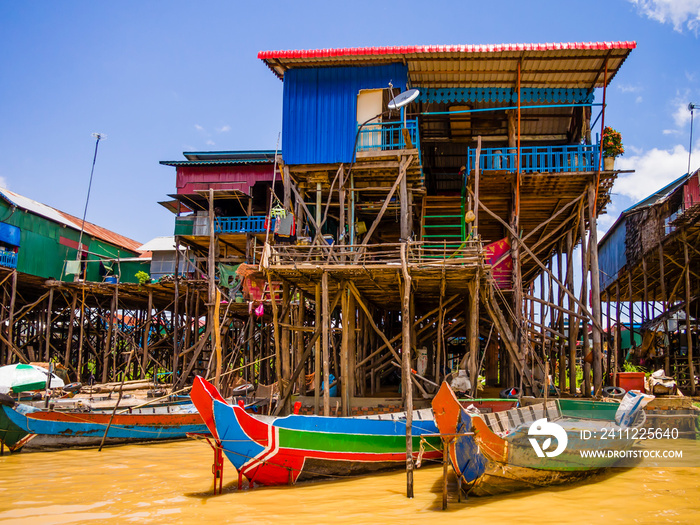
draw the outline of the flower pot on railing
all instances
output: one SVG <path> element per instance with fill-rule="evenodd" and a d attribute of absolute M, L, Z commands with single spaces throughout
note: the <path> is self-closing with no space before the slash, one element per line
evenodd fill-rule
<path fill-rule="evenodd" d="M 603 158 L 604 166 L 604 170 L 607 171 L 613 171 L 615 166 L 615 157 L 605 157 Z"/>

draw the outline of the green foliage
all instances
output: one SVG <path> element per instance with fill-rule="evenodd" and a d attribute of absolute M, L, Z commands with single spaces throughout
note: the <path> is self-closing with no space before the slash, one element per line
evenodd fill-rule
<path fill-rule="evenodd" d="M 140 271 L 135 274 L 135 276 L 138 280 L 140 285 L 146 284 L 146 283 L 150 282 L 151 279 L 149 274 L 143 271 Z"/>
<path fill-rule="evenodd" d="M 602 139 L 603 145 L 603 153 L 604 157 L 616 157 L 624 154 L 624 148 L 622 144 L 621 133 L 608 126 L 606 126 L 603 131 Z"/>
<path fill-rule="evenodd" d="M 631 362 L 625 361 L 623 364 L 623 372 L 641 372 L 646 373 L 646 371 L 643 367 L 632 364 Z"/>

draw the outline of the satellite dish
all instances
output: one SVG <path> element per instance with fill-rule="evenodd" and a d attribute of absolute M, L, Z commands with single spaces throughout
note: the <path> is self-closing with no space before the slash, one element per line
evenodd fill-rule
<path fill-rule="evenodd" d="M 391 110 L 395 110 L 400 108 L 408 104 L 413 101 L 419 96 L 420 92 L 418 89 L 411 89 L 401 93 L 395 97 L 388 103 L 387 107 Z"/>

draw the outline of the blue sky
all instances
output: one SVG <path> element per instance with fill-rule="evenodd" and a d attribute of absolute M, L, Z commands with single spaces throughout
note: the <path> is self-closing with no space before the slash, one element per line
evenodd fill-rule
<path fill-rule="evenodd" d="M 142 242 L 173 231 L 173 216 L 156 203 L 175 191 L 175 169 L 159 165 L 160 160 L 183 160 L 182 151 L 274 149 L 281 129 L 282 83 L 256 58 L 259 50 L 423 44 L 483 44 L 537 42 L 635 40 L 638 44 L 609 89 L 606 122 L 622 132 L 627 154 L 617 161 L 621 169 L 637 169 L 636 175 L 620 177 L 609 215 L 600 218 L 603 232 L 623 209 L 687 171 L 690 123 L 689 102 L 700 102 L 700 0 L 513 1 L 485 2 L 313 2 L 149 1 L 33 1 L 0 3 L 0 186 L 82 217 L 94 148 L 93 132 L 103 132 L 107 138 L 101 142 L 86 219 Z M 700 127 L 696 124 L 693 167 L 700 168 Z"/>

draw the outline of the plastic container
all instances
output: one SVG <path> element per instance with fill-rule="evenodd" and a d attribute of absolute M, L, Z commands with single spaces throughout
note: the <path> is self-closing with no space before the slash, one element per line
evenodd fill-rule
<path fill-rule="evenodd" d="M 616 377 L 616 386 L 623 388 L 627 391 L 635 390 L 645 393 L 645 374 L 642 372 L 619 372 Z"/>

